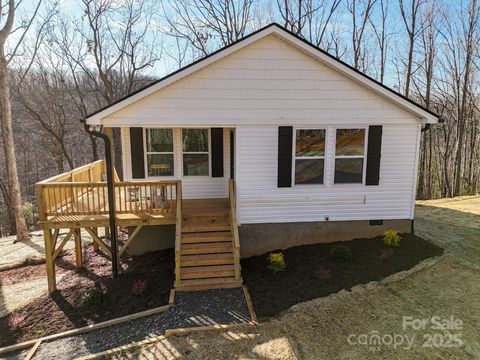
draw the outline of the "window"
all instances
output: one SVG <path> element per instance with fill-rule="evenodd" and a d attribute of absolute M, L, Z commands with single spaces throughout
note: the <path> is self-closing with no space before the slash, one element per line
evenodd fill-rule
<path fill-rule="evenodd" d="M 335 169 L 334 184 L 351 183 L 363 183 L 363 174 L 365 145 L 365 129 L 336 129 L 336 136 Z"/>
<path fill-rule="evenodd" d="M 174 176 L 174 165 L 173 142 L 173 134 L 172 129 L 146 129 L 146 152 L 148 176 Z"/>
<path fill-rule="evenodd" d="M 209 148 L 208 129 L 183 129 L 182 132 L 183 154 L 183 172 L 184 176 L 209 176 Z"/>
<path fill-rule="evenodd" d="M 295 184 L 323 184 L 324 178 L 325 146 L 325 129 L 296 129 L 295 156 Z"/>

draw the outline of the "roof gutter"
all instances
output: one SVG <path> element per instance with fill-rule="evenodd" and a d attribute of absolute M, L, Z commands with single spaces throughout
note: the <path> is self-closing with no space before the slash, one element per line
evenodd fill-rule
<path fill-rule="evenodd" d="M 427 123 L 426 125 L 425 123 L 425 126 L 421 128 L 421 131 L 422 133 L 427 131 L 430 130 L 432 124 L 431 123 Z M 442 124 L 444 123 L 444 119 L 443 118 L 439 118 L 438 120 L 438 124 Z"/>
<path fill-rule="evenodd" d="M 86 122 L 85 119 L 80 120 L 84 125 L 86 132 L 95 137 L 100 138 L 104 141 L 105 149 L 106 170 L 107 178 L 107 184 L 109 211 L 109 220 L 112 262 L 112 277 L 115 278 L 118 276 L 118 258 L 117 253 L 118 249 L 117 244 L 117 233 L 115 211 L 115 198 L 114 193 L 113 168 L 110 137 L 101 132 L 94 129 L 98 126 L 92 126 L 93 130 Z M 101 130 L 101 126 L 99 126 Z"/>

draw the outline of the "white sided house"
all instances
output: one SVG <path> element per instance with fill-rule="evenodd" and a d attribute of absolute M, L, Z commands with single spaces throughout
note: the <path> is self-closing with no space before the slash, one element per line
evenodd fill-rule
<path fill-rule="evenodd" d="M 235 184 L 235 206 L 242 256 L 259 255 L 271 250 L 302 244 L 334 241 L 376 236 L 391 228 L 410 233 L 414 216 L 416 179 L 420 137 L 422 125 L 439 122 L 436 115 L 382 85 L 275 24 L 271 24 L 235 43 L 214 53 L 91 115 L 86 120 L 87 124 L 120 129 L 122 142 L 122 172 L 124 181 L 166 180 L 181 180 L 183 199 L 226 199 L 229 195 L 229 183 L 232 178 Z M 142 228 L 129 250 L 134 253 L 174 246 L 175 225 L 156 225 Z M 209 213 L 208 202 L 198 204 L 205 204 L 205 212 Z"/>

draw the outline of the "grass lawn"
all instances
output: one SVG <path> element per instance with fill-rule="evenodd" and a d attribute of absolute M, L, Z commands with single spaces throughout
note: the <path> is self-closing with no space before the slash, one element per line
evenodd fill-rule
<path fill-rule="evenodd" d="M 329 295 L 344 289 L 351 289 L 353 286 L 383 279 L 387 276 L 397 272 L 409 269 L 422 260 L 427 258 L 441 255 L 444 251 L 437 246 L 414 235 L 408 234 L 402 234 L 401 246 L 397 248 L 386 247 L 381 236 L 370 239 L 359 239 L 338 243 L 297 246 L 281 251 L 284 255 L 286 266 L 285 271 L 275 272 L 268 268 L 269 262 L 266 255 L 253 257 L 242 261 L 242 276 L 250 292 L 256 313 L 260 318 L 274 316 L 298 303 Z M 352 259 L 343 262 L 336 259 L 331 255 L 331 251 L 338 247 L 348 249 Z"/>

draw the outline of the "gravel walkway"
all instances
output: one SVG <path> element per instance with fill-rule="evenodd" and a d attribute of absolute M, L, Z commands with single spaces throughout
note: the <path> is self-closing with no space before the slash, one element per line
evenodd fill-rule
<path fill-rule="evenodd" d="M 37 350 L 33 359 L 71 359 L 93 353 L 99 352 L 151 337 L 161 335 L 168 329 L 210 325 L 215 324 L 227 324 L 251 321 L 247 305 L 245 301 L 242 288 L 220 289 L 192 292 L 179 292 L 175 294 L 174 306 L 165 312 L 131 321 L 125 323 L 75 336 L 63 338 L 42 344 Z M 12 357 L 12 359 L 25 357 L 25 352 L 22 357 Z"/>

